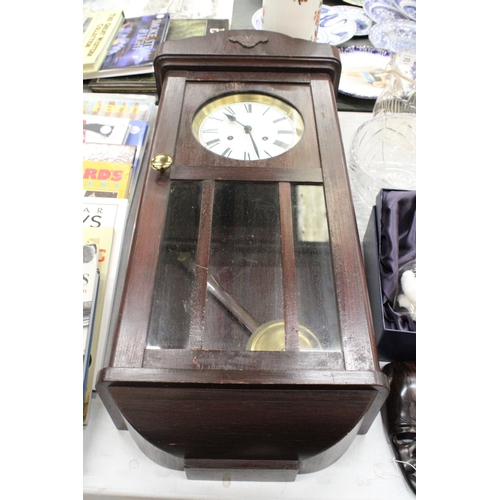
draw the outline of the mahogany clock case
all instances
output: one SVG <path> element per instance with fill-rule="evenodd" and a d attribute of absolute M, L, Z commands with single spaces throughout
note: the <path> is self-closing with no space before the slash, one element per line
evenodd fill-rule
<path fill-rule="evenodd" d="M 145 173 L 119 312 L 106 367 L 101 371 L 97 390 L 118 429 L 128 429 L 144 453 L 160 465 L 184 471 L 192 479 L 230 479 L 291 481 L 297 474 L 320 470 L 340 458 L 357 434 L 367 432 L 388 394 L 388 381 L 379 368 L 366 282 L 336 108 L 340 64 L 337 48 L 261 31 L 232 31 L 164 43 L 154 64 L 160 102 L 150 156 L 169 155 L 173 161 L 169 169 Z M 191 127 L 196 112 L 210 100 L 236 93 L 262 93 L 284 101 L 299 111 L 304 122 L 304 135 L 293 148 L 276 157 L 254 161 L 237 160 L 213 154 L 196 140 Z M 327 236 L 306 241 L 297 234 L 298 191 L 316 188 L 326 210 L 321 216 Z M 249 340 L 251 330 L 242 309 L 260 325 L 281 317 L 283 344 L 279 349 L 258 350 Z M 303 345 L 304 323 L 313 331 L 319 346 Z"/>

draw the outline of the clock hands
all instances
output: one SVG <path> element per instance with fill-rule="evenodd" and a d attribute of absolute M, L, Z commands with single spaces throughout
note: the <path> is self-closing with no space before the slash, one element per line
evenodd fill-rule
<path fill-rule="evenodd" d="M 244 127 L 246 133 L 248 133 L 247 129 L 250 128 L 251 131 L 251 127 L 250 127 L 239 122 L 235 116 L 225 113 L 223 114 L 231 121 L 235 122 Z"/>
<path fill-rule="evenodd" d="M 224 112 L 225 115 L 230 121 L 235 122 L 244 127 L 244 129 L 245 133 L 249 135 L 253 146 L 258 158 L 260 159 L 259 151 L 251 132 L 252 132 L 252 127 L 249 125 L 245 125 L 238 121 L 236 117 L 232 115 L 225 113 Z"/>
<path fill-rule="evenodd" d="M 259 151 L 251 133 L 251 129 L 252 130 L 250 126 L 247 126 L 249 130 L 247 132 L 247 130 L 245 127 L 245 132 L 249 135 L 255 151 L 257 155 L 258 158 L 260 159 Z"/>

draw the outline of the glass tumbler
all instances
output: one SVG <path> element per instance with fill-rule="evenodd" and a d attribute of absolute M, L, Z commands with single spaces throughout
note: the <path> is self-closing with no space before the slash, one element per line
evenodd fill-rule
<path fill-rule="evenodd" d="M 387 74 L 387 83 L 374 104 L 373 115 L 403 113 L 416 113 L 416 47 L 394 53 L 386 68 Z"/>

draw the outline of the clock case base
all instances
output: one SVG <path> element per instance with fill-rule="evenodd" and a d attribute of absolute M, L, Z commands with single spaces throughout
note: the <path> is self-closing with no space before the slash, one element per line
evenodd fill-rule
<path fill-rule="evenodd" d="M 332 464 L 344 454 L 356 436 L 367 432 L 388 395 L 385 376 L 380 373 L 354 372 L 350 373 L 315 370 L 297 376 L 292 373 L 275 374 L 263 387 L 259 380 L 266 371 L 260 370 L 242 377 L 241 370 L 214 370 L 205 381 L 194 382 L 199 376 L 187 377 L 184 370 L 149 370 L 140 374 L 129 369 L 106 368 L 102 373 L 99 394 L 118 429 L 127 430 L 144 454 L 161 466 L 186 472 L 187 479 L 263 481 L 293 481 L 297 475 L 319 471 Z M 272 364 L 277 358 L 276 353 L 261 353 L 265 364 Z M 301 357 L 305 354 L 312 365 L 317 361 L 316 353 L 300 353 Z M 336 383 L 325 384 L 323 378 L 336 379 Z"/>
<path fill-rule="evenodd" d="M 366 434 L 388 395 L 388 381 L 379 368 L 355 218 L 335 102 L 340 76 L 340 61 L 336 47 L 308 42 L 276 33 L 249 30 L 228 32 L 164 43 L 154 64 L 160 102 L 151 155 L 175 153 L 173 165 L 168 172 L 148 171 L 141 196 L 121 304 L 107 365 L 100 373 L 97 391 L 118 429 L 128 430 L 142 451 L 157 464 L 176 470 L 185 470 L 189 479 L 293 481 L 297 474 L 319 471 L 335 462 L 345 452 L 357 434 Z M 151 248 L 160 233 L 168 200 L 166 187 L 170 178 L 189 181 L 286 182 L 324 184 L 331 235 L 342 344 L 341 352 L 277 352 L 211 351 L 202 348 L 146 350 L 149 315 L 157 250 Z M 189 130 L 197 92 L 185 98 L 186 81 L 194 88 L 199 81 L 199 102 L 218 92 L 271 91 L 299 108 L 309 126 L 294 150 L 263 164 L 256 162 L 246 168 L 236 168 L 229 158 L 213 158 L 197 144 Z"/>

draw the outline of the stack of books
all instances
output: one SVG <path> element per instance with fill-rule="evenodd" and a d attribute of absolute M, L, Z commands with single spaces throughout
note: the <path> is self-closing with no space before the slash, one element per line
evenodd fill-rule
<path fill-rule="evenodd" d="M 132 64 L 134 53 L 133 37 L 129 36 L 129 44 L 123 44 L 122 50 L 114 55 L 107 58 L 99 71 L 84 73 L 84 80 L 90 79 L 87 86 L 94 92 L 139 93 L 156 94 L 157 90 L 155 78 L 153 72 L 153 64 L 154 58 L 150 52 L 150 57 L 139 64 Z M 155 51 L 164 40 L 163 35 L 166 41 L 176 40 L 196 36 L 201 36 L 222 31 L 227 31 L 229 27 L 229 19 L 169 19 L 167 28 L 154 42 Z M 148 16 L 133 19 L 144 21 Z M 116 37 L 120 37 L 120 32 Z"/>
<path fill-rule="evenodd" d="M 83 419 L 84 426 L 88 421 L 92 392 L 95 387 L 98 372 L 103 366 L 108 335 L 112 325 L 112 308 L 117 289 L 124 239 L 130 204 L 140 177 L 147 165 L 145 159 L 156 114 L 155 97 L 144 95 L 93 94 L 83 92 L 83 241 L 84 249 L 96 248 L 99 285 L 93 316 L 93 329 L 91 333 L 84 328 L 84 396 Z M 84 295 L 90 296 L 89 292 L 84 291 Z"/>
<path fill-rule="evenodd" d="M 83 196 L 83 237 L 84 253 L 94 250 L 98 276 L 98 288 L 91 294 L 88 286 L 84 283 L 84 316 L 88 314 L 89 301 L 85 299 L 92 295 L 92 321 L 84 327 L 84 392 L 83 425 L 88 423 L 90 405 L 99 370 L 103 367 L 108 336 L 114 325 L 113 305 L 119 298 L 123 284 L 119 271 L 127 257 L 127 249 L 124 245 L 131 202 L 147 167 L 146 157 L 156 115 L 156 96 L 148 95 L 147 89 L 156 92 L 153 70 L 153 62 L 158 46 L 167 39 L 179 39 L 227 30 L 230 21 L 222 19 L 170 20 L 170 15 L 163 13 L 125 19 L 122 11 L 93 12 L 89 9 L 84 9 L 83 35 L 84 45 L 83 79 L 93 82 L 104 82 L 99 93 L 83 92 L 83 162 L 82 166 Z M 84 262 L 84 273 L 88 274 L 89 264 Z M 134 93 L 121 93 L 128 87 Z"/>
<path fill-rule="evenodd" d="M 169 27 L 170 17 L 168 13 L 160 13 L 130 18 L 124 18 L 123 11 L 90 12 L 84 12 L 84 32 L 83 41 L 84 49 L 83 76 L 84 80 L 100 77 L 120 76 L 142 74 L 151 74 L 153 70 L 153 63 L 157 48 L 166 38 Z"/>

